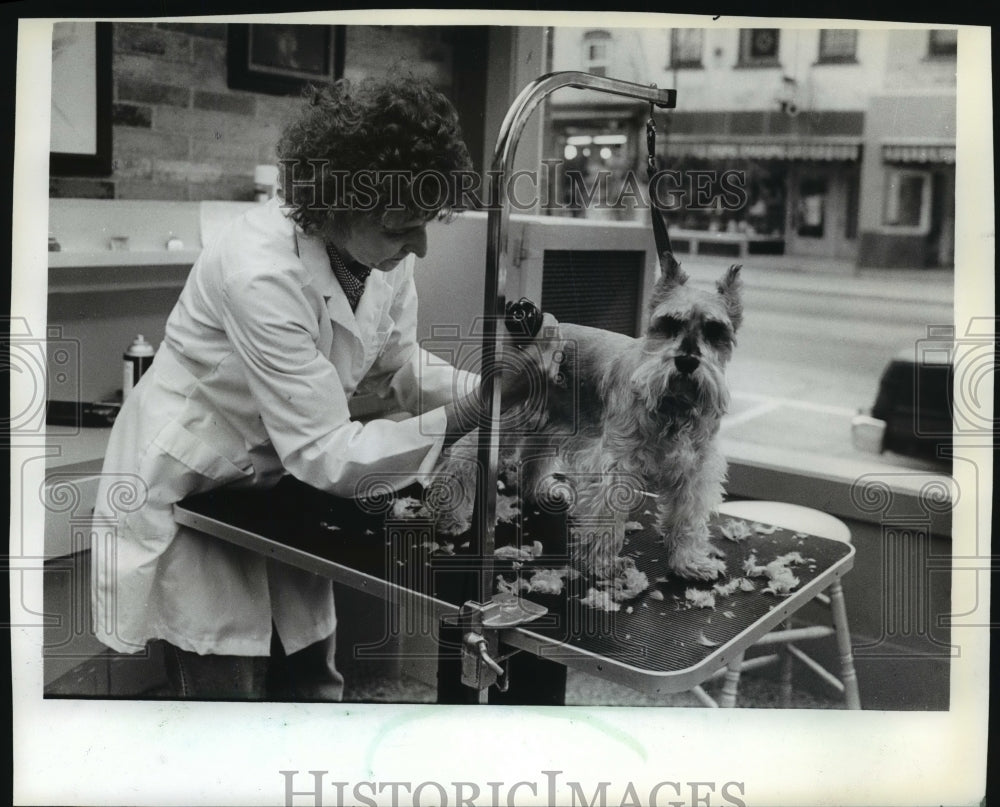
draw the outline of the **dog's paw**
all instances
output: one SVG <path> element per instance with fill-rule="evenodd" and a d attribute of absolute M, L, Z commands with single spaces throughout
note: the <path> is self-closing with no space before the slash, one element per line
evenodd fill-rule
<path fill-rule="evenodd" d="M 462 514 L 455 511 L 448 510 L 438 514 L 435 523 L 436 533 L 441 534 L 455 536 L 462 535 L 471 529 L 471 519 L 463 516 Z"/>
<path fill-rule="evenodd" d="M 671 570 L 679 576 L 689 579 L 706 580 L 714 580 L 724 573 L 726 568 L 722 553 L 709 544 L 690 547 L 678 547 L 674 549 L 669 562 Z"/>

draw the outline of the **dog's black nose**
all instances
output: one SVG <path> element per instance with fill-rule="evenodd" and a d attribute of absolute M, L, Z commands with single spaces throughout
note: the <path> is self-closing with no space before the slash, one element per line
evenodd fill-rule
<path fill-rule="evenodd" d="M 689 375 L 696 371 L 700 363 L 700 359 L 692 355 L 683 355 L 675 357 L 675 365 L 680 372 L 686 375 Z"/>

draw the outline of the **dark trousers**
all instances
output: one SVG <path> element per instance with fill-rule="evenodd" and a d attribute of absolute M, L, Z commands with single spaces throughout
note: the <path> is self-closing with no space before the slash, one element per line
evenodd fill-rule
<path fill-rule="evenodd" d="M 335 660 L 336 634 L 292 654 L 286 654 L 276 631 L 272 629 L 271 656 L 202 655 L 181 649 L 162 640 L 167 678 L 174 696 L 182 699 L 215 700 L 341 701 L 344 679 L 337 670 Z"/>

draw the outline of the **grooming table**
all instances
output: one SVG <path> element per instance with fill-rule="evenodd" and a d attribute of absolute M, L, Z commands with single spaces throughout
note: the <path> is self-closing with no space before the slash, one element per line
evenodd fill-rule
<path fill-rule="evenodd" d="M 579 602 L 594 582 L 583 577 L 567 581 L 561 595 L 523 592 L 522 596 L 548 608 L 548 613 L 535 621 L 500 631 L 500 642 L 565 667 L 571 667 L 649 693 L 677 693 L 707 681 L 852 567 L 854 552 L 852 545 L 779 528 L 769 533 L 755 531 L 739 543 L 725 537 L 719 528 L 730 521 L 723 516 L 712 523 L 713 543 L 725 553 L 728 579 L 744 577 L 744 563 L 752 554 L 761 566 L 784 554 L 797 551 L 807 562 L 790 567 L 801 583 L 786 597 L 763 592 L 767 580 L 755 577 L 756 589 L 715 597 L 715 608 L 695 607 L 685 594 L 690 588 L 711 591 L 713 583 L 691 583 L 666 574 L 662 544 L 649 527 L 654 500 L 648 497 L 630 516 L 645 527 L 629 531 L 623 551 L 650 580 L 652 588 L 614 611 L 601 611 Z M 175 519 L 181 524 L 281 561 L 440 619 L 457 615 L 463 603 L 476 597 L 483 561 L 463 548 L 463 537 L 435 536 L 433 521 L 419 517 L 400 518 L 392 516 L 393 495 L 365 502 L 337 499 L 287 477 L 271 491 L 219 490 L 186 499 L 175 507 Z M 521 564 L 519 574 L 527 581 L 535 570 L 567 566 L 565 513 L 534 511 L 512 524 L 498 524 L 495 545 L 518 544 L 527 548 L 540 540 L 544 553 Z M 495 558 L 495 572 L 513 583 L 518 573 L 512 561 Z M 398 495 L 419 497 L 422 492 L 414 488 Z"/>

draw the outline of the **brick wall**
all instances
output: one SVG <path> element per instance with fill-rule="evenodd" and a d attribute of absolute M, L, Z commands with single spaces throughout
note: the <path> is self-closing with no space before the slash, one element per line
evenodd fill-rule
<path fill-rule="evenodd" d="M 228 89 L 227 80 L 225 23 L 115 23 L 113 41 L 113 168 L 111 176 L 99 178 L 51 177 L 50 196 L 131 199 L 202 200 L 206 199 L 248 201 L 253 199 L 253 167 L 275 160 L 274 148 L 283 124 L 301 105 L 299 98 Z M 452 48 L 441 29 L 398 26 L 349 26 L 345 32 L 345 77 L 357 79 L 385 72 L 396 64 L 427 78 L 447 93 L 452 84 Z"/>

